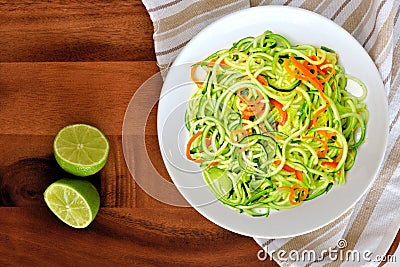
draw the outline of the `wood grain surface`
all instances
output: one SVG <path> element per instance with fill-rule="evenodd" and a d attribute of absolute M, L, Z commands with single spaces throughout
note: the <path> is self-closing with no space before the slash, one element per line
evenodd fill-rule
<path fill-rule="evenodd" d="M 154 54 L 152 34 L 153 30 L 151 22 L 141 1 L 121 1 L 117 0 L 107 1 L 95 1 L 91 0 L 81 1 L 24 1 L 20 0 L 0 1 L 0 43 L 1 49 L 0 62 L 45 61 L 121 61 L 154 60 Z"/>
<path fill-rule="evenodd" d="M 155 59 L 152 37 L 153 27 L 144 7 L 140 1 L 0 1 L 0 227 L 0 266 L 241 266 L 278 266 L 273 261 L 258 261 L 257 254 L 260 248 L 253 239 L 235 234 L 221 228 L 208 221 L 191 208 L 180 208 L 161 203 L 144 192 L 135 182 L 125 163 L 122 148 L 122 127 L 125 111 L 133 95 L 145 81 L 158 71 Z M 45 206 L 42 195 L 46 187 L 55 180 L 68 175 L 57 166 L 52 153 L 52 143 L 55 135 L 63 126 L 78 122 L 91 124 L 100 128 L 110 140 L 111 148 L 108 162 L 100 173 L 88 178 L 95 184 L 101 194 L 101 208 L 95 220 L 87 229 L 79 230 L 69 228 L 58 220 Z M 161 158 L 157 138 L 155 105 L 148 118 L 146 128 L 146 145 L 156 169 L 165 179 L 169 179 Z M 389 253 L 393 253 L 400 239 L 398 235 Z"/>

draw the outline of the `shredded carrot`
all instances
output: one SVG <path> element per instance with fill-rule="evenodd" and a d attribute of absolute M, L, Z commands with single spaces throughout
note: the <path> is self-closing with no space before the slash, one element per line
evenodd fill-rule
<path fill-rule="evenodd" d="M 317 120 L 319 115 L 327 110 L 327 109 L 329 105 L 329 100 L 325 95 L 323 91 L 324 86 L 323 85 L 321 81 L 316 77 L 314 77 L 312 73 L 302 64 L 298 61 L 292 56 L 291 55 L 290 59 L 293 65 L 303 73 L 308 79 L 318 90 L 322 98 L 325 100 L 326 104 L 323 108 L 320 109 L 314 114 L 312 122 L 309 127 L 310 128 L 317 125 Z"/>
<path fill-rule="evenodd" d="M 320 70 L 322 69 L 318 68 L 318 73 L 322 75 L 326 75 L 326 74 L 325 70 Z"/>
<path fill-rule="evenodd" d="M 288 117 L 288 113 L 287 112 L 283 110 L 283 105 L 279 102 L 274 99 L 270 99 L 270 104 L 273 106 L 278 110 L 280 114 L 280 119 L 279 117 L 278 121 L 280 125 L 284 125 L 287 121 Z"/>
<path fill-rule="evenodd" d="M 289 199 L 290 204 L 294 205 L 299 204 L 293 200 L 295 196 L 295 188 L 296 188 L 298 184 L 295 184 L 290 188 Z"/>
<path fill-rule="evenodd" d="M 260 75 L 259 75 L 255 78 L 263 85 L 268 86 L 268 82 L 264 76 Z"/>
<path fill-rule="evenodd" d="M 337 156 L 336 155 L 336 160 L 339 161 L 340 161 L 343 155 L 343 148 L 340 148 L 340 150 Z"/>
<path fill-rule="evenodd" d="M 313 117 L 311 125 L 311 127 L 314 126 L 318 125 L 317 124 L 317 120 L 320 114 L 321 114 L 327 110 L 328 106 L 328 104 L 325 105 L 325 106 L 318 110 L 316 112 Z"/>
<path fill-rule="evenodd" d="M 326 71 L 327 71 L 326 69 L 322 69 L 320 68 L 322 64 L 323 65 L 329 63 L 325 60 L 324 62 L 318 65 L 316 65 L 318 72 L 319 73 L 322 75 L 326 75 Z M 313 55 L 309 58 L 315 61 L 319 61 L 321 59 L 317 57 L 318 56 Z"/>
<path fill-rule="evenodd" d="M 317 152 L 318 157 L 320 158 L 325 157 L 326 154 L 328 150 L 328 146 L 327 141 L 324 140 L 314 136 L 304 136 L 301 138 L 306 139 L 312 139 L 318 141 L 322 143 L 322 146 L 323 150 L 319 149 Z"/>
<path fill-rule="evenodd" d="M 215 58 L 211 59 L 208 63 L 207 66 L 211 66 L 215 64 L 217 60 L 217 58 Z M 218 64 L 221 66 L 228 66 L 224 60 L 223 60 Z"/>
<path fill-rule="evenodd" d="M 220 163 L 217 161 L 212 161 L 214 162 L 209 163 L 208 167 L 210 167 L 218 165 Z"/>
<path fill-rule="evenodd" d="M 295 169 L 286 164 L 285 163 L 282 169 L 289 172 L 295 172 Z M 281 164 L 281 160 L 276 160 L 273 162 L 276 167 L 277 167 Z"/>
<path fill-rule="evenodd" d="M 325 79 L 319 80 L 323 83 L 327 82 L 331 79 L 335 72 L 335 69 L 334 68 L 330 68 L 331 70 L 328 76 L 327 76 L 324 78 Z M 325 71 L 325 69 L 328 69 L 326 68 L 320 71 Z M 328 72 L 325 72 L 325 73 L 326 74 Z"/>
<path fill-rule="evenodd" d="M 340 150 L 337 156 L 336 155 L 336 160 L 339 162 L 341 159 L 343 155 L 343 149 L 342 147 L 337 140 L 335 140 L 335 144 L 340 148 Z"/>
<path fill-rule="evenodd" d="M 254 112 L 250 110 L 246 109 L 247 110 L 243 110 L 242 113 L 243 117 L 242 115 L 243 119 L 244 117 L 249 118 L 253 116 L 255 116 Z"/>
<path fill-rule="evenodd" d="M 301 75 L 290 68 L 288 64 L 290 60 L 286 59 L 284 61 L 284 67 L 287 73 L 291 76 L 297 79 L 302 80 L 307 80 L 307 78 L 303 75 Z"/>
<path fill-rule="evenodd" d="M 334 132 L 330 133 L 326 130 L 318 130 L 315 132 L 317 132 L 322 135 L 327 139 L 329 139 L 334 136 L 336 136 L 336 133 Z"/>
<path fill-rule="evenodd" d="M 324 130 L 318 130 L 317 132 L 324 136 L 327 140 L 331 139 L 332 137 L 338 135 L 334 132 L 329 133 L 328 131 Z M 338 155 L 336 157 L 337 162 L 338 160 L 339 162 L 343 155 L 343 149 L 341 145 L 338 141 L 339 140 L 335 140 L 335 143 L 339 148 L 340 149 Z"/>
<path fill-rule="evenodd" d="M 203 86 L 204 82 L 197 80 L 196 76 L 195 78 L 195 73 L 199 65 L 200 64 L 202 63 L 200 62 L 202 61 L 198 62 L 191 67 L 191 73 L 190 73 L 192 81 L 199 87 Z"/>
<path fill-rule="evenodd" d="M 262 103 L 259 104 L 255 106 L 249 106 L 249 108 L 242 111 L 243 118 L 247 118 L 248 119 L 253 116 L 257 116 L 263 113 L 265 109 L 265 105 Z"/>
<path fill-rule="evenodd" d="M 290 204 L 295 205 L 299 204 L 307 197 L 308 193 L 308 188 L 296 188 L 297 184 L 296 184 L 292 186 L 290 190 L 289 199 Z M 300 199 L 297 201 L 294 200 L 295 196 L 300 193 L 301 194 Z"/>
<path fill-rule="evenodd" d="M 316 65 L 310 64 L 309 63 L 306 59 L 303 63 L 304 66 L 309 70 L 312 75 L 312 77 L 316 77 L 318 73 L 318 67 Z"/>
<path fill-rule="evenodd" d="M 296 170 L 293 168 L 286 164 L 285 163 L 282 169 L 289 172 L 295 172 L 296 177 L 299 181 L 303 181 L 303 175 L 302 171 L 298 170 Z M 276 160 L 273 162 L 276 167 L 277 167 L 281 164 L 281 160 Z"/>
<path fill-rule="evenodd" d="M 325 161 L 321 162 L 322 167 L 323 166 L 326 166 L 332 168 L 336 168 L 338 166 L 338 162 L 332 162 Z"/>
<path fill-rule="evenodd" d="M 328 76 L 321 80 L 319 80 L 323 83 L 324 83 L 330 80 L 330 78 L 334 75 L 335 71 L 335 69 L 330 67 L 328 68 L 323 68 L 322 70 L 321 66 L 328 64 L 330 63 L 326 60 L 324 62 L 318 65 L 316 65 L 317 69 L 318 69 L 318 73 L 322 74 L 320 75 L 324 75 L 328 74 L 328 69 L 330 69 L 331 70 Z M 310 58 L 314 60 L 320 60 L 315 56 L 311 56 Z"/>
<path fill-rule="evenodd" d="M 298 78 L 299 74 L 298 74 L 289 68 L 288 64 L 288 60 L 285 60 L 284 65 L 285 68 L 289 75 L 298 79 L 307 80 L 311 82 L 318 90 L 320 92 L 321 96 L 327 103 L 328 105 L 329 101 L 326 97 L 323 92 L 324 87 L 322 83 L 326 82 L 327 81 L 333 76 L 334 72 L 333 68 L 327 78 L 322 79 L 324 80 L 319 80 L 316 76 L 316 71 L 313 72 L 315 73 L 311 73 L 310 69 L 308 68 L 303 64 L 298 61 L 292 56 L 290 58 L 291 63 L 304 75 L 299 77 Z M 309 65 L 312 66 L 316 66 L 314 65 Z M 307 62 L 307 66 L 309 66 L 308 64 Z"/>
<path fill-rule="evenodd" d="M 295 170 L 295 172 L 296 178 L 300 181 L 304 181 L 303 176 L 303 172 L 299 170 Z"/>
<path fill-rule="evenodd" d="M 304 76 L 319 90 L 323 90 L 323 86 L 321 82 L 311 73 L 309 69 L 308 69 L 302 64 L 298 61 L 292 56 L 291 55 L 290 59 L 292 63 L 297 69 L 301 71 Z"/>
<path fill-rule="evenodd" d="M 201 136 L 203 132 L 202 131 L 198 131 L 196 134 L 191 137 L 187 145 L 186 150 L 186 156 L 189 160 L 196 161 L 196 159 L 192 158 L 190 151 L 191 146 L 194 141 L 200 136 Z"/>
<path fill-rule="evenodd" d="M 260 101 L 264 99 L 264 98 L 262 94 L 258 91 L 257 92 L 257 97 L 255 100 L 251 100 L 246 97 L 247 96 L 242 95 L 242 90 L 244 89 L 241 89 L 237 91 L 238 98 L 239 97 L 241 102 L 244 102 L 247 106 L 247 108 L 241 111 L 242 115 L 242 118 L 248 120 L 253 116 L 258 116 L 264 112 L 265 108 L 265 104 Z"/>

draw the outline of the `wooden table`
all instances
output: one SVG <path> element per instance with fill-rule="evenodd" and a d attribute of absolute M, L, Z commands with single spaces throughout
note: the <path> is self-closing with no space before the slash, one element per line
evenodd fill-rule
<path fill-rule="evenodd" d="M 140 1 L 71 1 L 67 3 L 61 2 L 19 1 L 0 1 L 0 186 L 0 265 L 19 265 L 50 266 L 59 265 L 90 266 L 128 265 L 149 266 L 170 265 L 237 266 L 278 265 L 268 260 L 264 262 L 257 260 L 258 245 L 250 238 L 231 233 L 208 221 L 191 208 L 179 208 L 160 203 L 148 195 L 137 186 L 125 163 L 122 151 L 121 134 L 125 111 L 132 96 L 142 83 L 158 71 L 155 59 L 152 36 L 153 27 L 144 7 Z M 45 206 L 42 195 L 49 184 L 65 175 L 56 164 L 52 152 L 53 137 L 63 126 L 78 122 L 91 124 L 100 128 L 109 137 L 111 148 L 108 163 L 100 173 L 90 178 L 99 189 L 101 196 L 101 208 L 95 220 L 88 228 L 81 230 L 72 229 L 59 221 Z M 156 129 L 156 107 L 150 114 L 146 129 L 146 143 L 152 152 L 153 162 L 162 175 L 167 176 L 158 147 Z"/>

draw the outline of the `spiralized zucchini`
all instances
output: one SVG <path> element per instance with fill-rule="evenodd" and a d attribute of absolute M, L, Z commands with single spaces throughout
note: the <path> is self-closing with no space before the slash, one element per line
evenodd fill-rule
<path fill-rule="evenodd" d="M 188 104 L 185 119 L 190 138 L 187 144 L 186 157 L 200 164 L 205 182 L 221 202 L 234 209 L 255 216 L 268 216 L 270 209 L 280 210 L 293 208 L 330 190 L 332 186 L 344 184 L 346 179 L 346 171 L 350 170 L 354 163 L 358 147 L 364 142 L 368 113 L 364 100 L 367 94 L 367 90 L 364 84 L 356 78 L 346 74 L 343 68 L 338 62 L 338 55 L 331 49 L 324 47 L 318 48 L 310 44 L 293 45 L 284 37 L 267 30 L 258 37 L 247 37 L 234 43 L 231 48 L 218 51 L 192 66 L 192 78 L 197 86 Z M 358 98 L 345 89 L 349 78 L 358 84 L 363 93 Z M 206 73 L 201 79 L 197 78 L 199 69 L 203 69 Z"/>

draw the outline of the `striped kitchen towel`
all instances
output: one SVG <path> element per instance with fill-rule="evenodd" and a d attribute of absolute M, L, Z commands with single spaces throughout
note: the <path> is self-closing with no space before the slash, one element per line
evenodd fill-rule
<path fill-rule="evenodd" d="M 363 198 L 359 201 L 355 207 L 330 224 L 313 232 L 292 238 L 270 240 L 255 239 L 257 243 L 273 257 L 276 262 L 282 266 L 351 266 L 378 266 L 379 262 L 374 260 L 376 256 L 385 255 L 396 235 L 400 225 L 400 206 L 398 202 L 400 198 L 400 66 L 400 39 L 399 0 L 238 0 L 223 0 L 219 1 L 205 0 L 163 0 L 157 1 L 143 0 L 154 26 L 154 40 L 156 57 L 161 70 L 165 70 L 173 61 L 180 51 L 190 40 L 196 34 L 208 24 L 227 14 L 242 9 L 262 5 L 286 5 L 299 7 L 313 11 L 326 17 L 340 25 L 355 37 L 362 44 L 376 64 L 383 80 L 388 98 L 389 104 L 389 137 L 387 150 L 382 168 L 378 178 Z M 371 261 L 360 259 L 358 263 L 353 261 L 346 261 L 346 257 L 332 257 L 332 253 L 328 253 L 329 249 L 333 250 L 342 249 L 343 253 L 357 251 L 365 254 Z M 312 250 L 319 257 L 303 257 L 301 261 L 296 261 L 287 257 L 289 253 L 294 251 L 299 254 Z M 278 251 L 286 252 L 286 258 L 279 255 Z"/>

